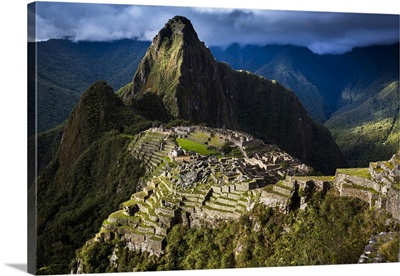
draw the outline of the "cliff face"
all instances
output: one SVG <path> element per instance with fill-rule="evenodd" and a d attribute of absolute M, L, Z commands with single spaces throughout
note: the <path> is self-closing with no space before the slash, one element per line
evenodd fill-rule
<path fill-rule="evenodd" d="M 172 117 L 184 119 L 197 123 L 205 123 L 211 126 L 246 131 L 261 138 L 266 142 L 276 144 L 304 162 L 325 173 L 333 173 L 336 167 L 343 167 L 347 165 L 344 158 L 330 134 L 324 127 L 316 124 L 308 117 L 307 113 L 295 95 L 277 83 L 247 72 L 232 70 L 227 64 L 217 62 L 207 47 L 199 40 L 195 31 L 189 20 L 179 15 L 170 20 L 153 40 L 133 79 L 131 89 L 126 91 L 122 96 L 123 101 L 128 105 L 134 106 L 140 114 L 137 102 L 149 93 L 157 95 Z"/>

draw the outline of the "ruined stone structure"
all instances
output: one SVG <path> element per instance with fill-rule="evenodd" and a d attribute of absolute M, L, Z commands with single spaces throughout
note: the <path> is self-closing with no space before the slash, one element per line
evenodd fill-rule
<path fill-rule="evenodd" d="M 334 183 L 335 188 L 339 191 L 341 196 L 349 196 L 359 198 L 369 203 L 371 208 L 374 207 L 384 209 L 392 214 L 393 218 L 400 219 L 400 155 L 396 154 L 388 161 L 370 162 L 369 168 L 359 169 L 347 169 L 337 170 Z"/>
<path fill-rule="evenodd" d="M 109 241 L 115 239 L 123 240 L 129 249 L 146 251 L 156 255 L 161 255 L 166 244 L 166 237 L 169 231 L 175 224 L 180 223 L 193 227 L 198 226 L 213 227 L 217 221 L 238 219 L 242 214 L 252 209 L 255 203 L 259 202 L 269 207 L 278 208 L 283 212 L 307 208 L 307 203 L 317 191 L 324 193 L 333 188 L 338 190 L 341 196 L 357 197 L 369 203 L 371 207 L 385 209 L 396 219 L 400 219 L 399 200 L 399 156 L 397 155 L 387 162 L 377 162 L 364 169 L 338 169 L 335 176 L 305 176 L 310 169 L 274 145 L 267 145 L 249 135 L 222 129 L 215 129 L 204 127 L 180 127 L 169 129 L 158 127 L 141 133 L 132 140 L 129 149 L 136 158 L 142 161 L 147 173 L 143 180 L 144 186 L 127 201 L 121 204 L 121 209 L 113 213 L 104 222 L 100 231 L 91 242 Z M 179 148 L 175 138 L 183 137 L 198 142 L 222 143 L 231 142 L 240 149 L 240 157 L 203 156 L 196 153 L 189 155 Z"/>

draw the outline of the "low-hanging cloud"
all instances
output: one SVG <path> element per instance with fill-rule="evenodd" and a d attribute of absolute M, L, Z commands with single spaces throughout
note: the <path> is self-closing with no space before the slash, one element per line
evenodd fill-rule
<path fill-rule="evenodd" d="M 205 8 L 117 5 L 38 2 L 36 7 L 36 40 L 45 40 L 53 38 L 68 38 L 74 41 L 107 41 L 127 38 L 142 40 L 151 40 L 171 17 L 181 15 L 188 17 L 192 22 L 200 38 L 209 46 L 227 46 L 232 43 L 247 44 L 292 44 L 306 47 L 317 53 L 342 53 L 350 50 L 355 47 L 372 45 L 391 44 L 399 41 L 399 15 L 339 13 L 288 11 L 223 9 Z"/>

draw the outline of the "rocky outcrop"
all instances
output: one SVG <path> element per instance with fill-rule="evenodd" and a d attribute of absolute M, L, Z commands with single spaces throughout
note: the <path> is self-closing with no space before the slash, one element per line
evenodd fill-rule
<path fill-rule="evenodd" d="M 359 264 L 368 263 L 377 263 L 396 262 L 400 261 L 400 252 L 398 251 L 399 245 L 399 232 L 380 232 L 379 235 L 371 237 L 367 245 L 365 246 L 363 254 L 360 257 L 358 262 Z"/>
<path fill-rule="evenodd" d="M 225 126 L 231 129 L 237 129 L 238 127 L 235 116 L 233 116 L 233 107 L 231 102 L 227 101 L 226 96 L 222 93 L 221 79 L 223 79 L 218 69 L 218 64 L 206 46 L 199 39 L 190 21 L 184 17 L 177 16 L 169 20 L 154 39 L 145 56 L 139 66 L 132 83 L 132 90 L 123 95 L 123 100 L 129 105 L 134 105 L 136 100 L 139 96 L 150 92 L 157 94 L 173 117 L 186 119 L 196 123 L 207 123 L 212 126 Z"/>

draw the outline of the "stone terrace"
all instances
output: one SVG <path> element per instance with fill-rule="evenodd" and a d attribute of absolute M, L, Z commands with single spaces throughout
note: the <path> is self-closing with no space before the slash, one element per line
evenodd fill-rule
<path fill-rule="evenodd" d="M 356 197 L 370 204 L 370 207 L 385 209 L 396 219 L 400 219 L 400 208 L 399 204 L 400 200 L 400 169 L 399 154 L 396 154 L 388 161 L 371 162 L 368 168 L 338 169 L 335 176 L 334 186 L 339 191 L 341 196 L 347 196 Z"/>
<path fill-rule="evenodd" d="M 339 169 L 335 176 L 303 176 L 309 171 L 308 167 L 273 145 L 267 145 L 249 135 L 226 130 L 201 127 L 179 127 L 168 131 L 161 127 L 142 132 L 133 139 L 129 148 L 136 157 L 143 162 L 147 172 L 145 179 L 146 186 L 140 191 L 132 195 L 129 200 L 121 204 L 121 209 L 110 215 L 94 239 L 98 241 L 118 239 L 123 240 L 131 250 L 144 250 L 156 255 L 161 255 L 165 247 L 167 234 L 175 224 L 180 223 L 192 226 L 200 225 L 212 227 L 217 221 L 237 219 L 252 208 L 257 201 L 271 207 L 276 207 L 285 212 L 298 208 L 305 209 L 314 192 L 319 191 L 325 192 L 334 186 L 342 196 L 357 197 L 370 203 L 371 207 L 385 208 L 396 218 L 400 219 L 399 210 L 399 179 L 400 175 L 398 154 L 386 162 L 371 163 L 369 168 L 361 169 Z M 172 151 L 179 152 L 175 138 L 181 137 L 220 148 L 225 142 L 233 142 L 242 152 L 241 157 L 225 157 L 192 155 L 187 158 L 168 158 Z"/>

